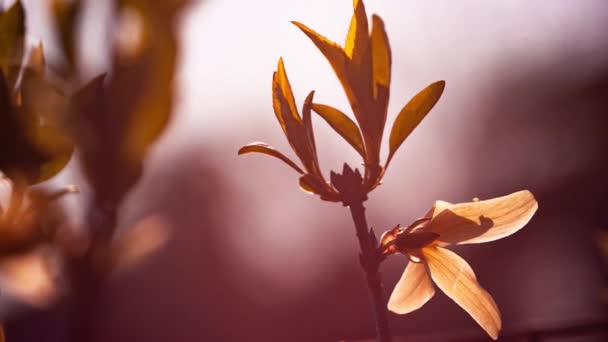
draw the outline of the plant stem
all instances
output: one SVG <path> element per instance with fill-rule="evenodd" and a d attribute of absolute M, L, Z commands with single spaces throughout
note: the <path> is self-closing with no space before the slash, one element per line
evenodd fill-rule
<path fill-rule="evenodd" d="M 366 274 L 366 279 L 371 296 L 376 324 L 376 329 L 379 342 L 392 342 L 389 326 L 386 305 L 383 295 L 381 276 L 379 269 L 380 261 L 376 251 L 375 241 L 373 241 L 368 229 L 364 206 L 362 201 L 350 203 L 349 207 L 353 220 L 355 224 L 356 232 L 359 241 L 361 252 L 361 264 Z"/>
<path fill-rule="evenodd" d="M 106 272 L 103 256 L 108 249 L 117 223 L 117 212 L 115 206 L 101 206 L 96 200 L 88 213 L 88 224 L 93 238 L 85 254 L 81 257 L 73 261 L 71 272 L 73 290 L 72 317 L 70 333 L 70 342 L 76 342 L 91 341 L 97 314 L 103 284 L 105 280 Z"/>

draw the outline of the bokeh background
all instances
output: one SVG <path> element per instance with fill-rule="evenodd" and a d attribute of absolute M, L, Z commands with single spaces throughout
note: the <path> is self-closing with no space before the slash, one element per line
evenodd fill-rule
<path fill-rule="evenodd" d="M 105 290 L 99 309 L 97 341 L 321 341 L 364 340 L 374 336 L 374 326 L 363 275 L 358 264 L 358 246 L 348 211 L 338 204 L 323 202 L 298 190 L 296 173 L 274 159 L 248 155 L 237 157 L 238 147 L 253 141 L 265 141 L 292 155 L 272 112 L 270 80 L 279 55 L 283 57 L 299 105 L 310 90 L 316 90 L 316 100 L 346 111 L 349 107 L 338 82 L 324 57 L 289 20 L 297 20 L 342 43 L 352 12 L 351 1 L 209 0 L 197 3 L 185 11 L 181 27 L 182 45 L 175 117 L 148 160 L 144 177 L 120 211 L 121 228 L 127 229 L 133 221 L 154 212 L 169 221 L 173 235 L 166 247 L 129 273 L 115 278 Z M 420 217 L 438 199 L 457 202 L 489 198 L 528 188 L 537 196 L 540 209 L 529 225 L 511 238 L 482 245 L 471 245 L 455 249 L 472 264 L 482 285 L 492 293 L 503 314 L 505 341 L 608 341 L 607 291 L 607 262 L 598 245 L 601 232 L 608 230 L 608 1 L 598 0 L 535 2 L 515 0 L 493 1 L 431 1 L 367 0 L 368 13 L 379 13 L 385 22 L 393 52 L 393 78 L 388 127 L 404 103 L 427 84 L 443 78 L 447 83 L 443 98 L 399 150 L 381 186 L 372 193 L 367 204 L 368 222 L 379 232 Z M 406 341 L 485 341 L 484 334 L 464 311 L 439 292 L 425 307 L 409 315 L 390 317 L 392 330 Z M 41 309 L 3 307 L 9 341 L 62 341 L 68 319 L 62 306 Z M 103 71 L 106 62 L 98 50 L 105 34 L 94 26 L 104 21 L 103 1 L 89 1 L 82 37 L 81 54 L 86 57 L 85 70 L 92 77 Z M 313 119 L 323 170 L 339 169 L 344 162 L 357 166 L 357 154 L 319 118 Z M 25 0 L 30 31 L 43 41 L 50 60 L 57 51 L 43 1 Z M 51 184 L 73 183 L 83 188 L 82 195 L 64 201 L 75 223 L 81 221 L 89 193 L 76 159 Z M 387 295 L 406 265 L 405 257 L 393 257 L 382 269 Z"/>

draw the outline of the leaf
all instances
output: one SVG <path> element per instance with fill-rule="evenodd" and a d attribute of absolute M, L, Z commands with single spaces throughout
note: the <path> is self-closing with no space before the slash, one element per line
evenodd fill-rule
<path fill-rule="evenodd" d="M 437 241 L 443 245 L 454 244 L 482 243 L 497 240 L 513 234 L 523 228 L 530 220 L 538 208 L 538 204 L 533 194 L 526 189 L 509 195 L 482 201 L 454 204 L 439 201 L 438 209 L 433 211 L 433 218 L 424 229 L 425 231 L 434 232 L 440 235 Z"/>
<path fill-rule="evenodd" d="M 245 146 L 238 150 L 238 155 L 250 153 L 260 153 L 272 156 L 281 160 L 291 167 L 299 173 L 304 175 L 304 172 L 290 159 L 283 154 L 272 147 L 264 143 L 258 143 L 253 143 Z"/>
<path fill-rule="evenodd" d="M 348 33 L 346 38 L 344 50 L 347 56 L 352 59 L 357 60 L 361 58 L 362 53 L 366 50 L 369 43 L 369 34 L 367 17 L 363 1 L 359 0 L 354 0 L 353 2 L 354 12 L 352 16 Z"/>
<path fill-rule="evenodd" d="M 385 168 L 387 167 L 398 148 L 436 104 L 443 92 L 445 85 L 445 81 L 439 81 L 429 85 L 410 100 L 399 113 L 393 125 L 390 136 L 389 143 L 389 154 Z"/>
<path fill-rule="evenodd" d="M 392 292 L 388 302 L 388 309 L 393 312 L 399 314 L 407 314 L 420 308 L 434 296 L 435 290 L 432 282 L 427 272 L 425 264 L 412 262 L 410 260 L 402 276 L 396 285 Z"/>
<path fill-rule="evenodd" d="M 25 38 L 25 12 L 21 2 L 22 1 L 17 0 L 10 8 L 4 12 L 0 13 L 0 69 L 6 74 L 8 74 L 8 69 L 14 65 L 20 65 L 24 50 Z"/>
<path fill-rule="evenodd" d="M 74 149 L 72 140 L 64 127 L 69 104 L 67 98 L 55 87 L 33 70 L 28 69 L 24 72 L 21 84 L 22 98 L 21 116 L 27 119 L 23 128 L 28 139 L 35 148 L 48 157 L 48 161 L 41 165 L 39 175 L 35 182 L 42 182 L 54 176 L 64 168 L 71 158 Z M 44 63 L 40 61 L 35 63 Z"/>
<path fill-rule="evenodd" d="M 431 277 L 437 286 L 449 297 L 465 310 L 493 339 L 497 339 L 500 330 L 502 325 L 499 311 L 495 302 L 489 293 L 480 286 L 472 269 L 466 261 L 453 252 L 439 247 L 431 247 L 421 249 L 427 263 Z"/>
<path fill-rule="evenodd" d="M 314 103 L 312 109 L 320 116 L 341 136 L 365 159 L 365 149 L 359 128 L 347 115 L 335 108 L 327 105 L 319 104 Z"/>
<path fill-rule="evenodd" d="M 52 2 L 52 13 L 54 16 L 55 22 L 57 25 L 59 42 L 66 61 L 67 74 L 74 72 L 76 61 L 75 36 L 77 29 L 77 19 L 80 13 L 82 1 L 66 1 L 58 0 Z"/>
<path fill-rule="evenodd" d="M 311 114 L 313 103 L 312 103 L 315 91 L 311 91 L 306 98 L 303 105 L 302 112 L 302 119 L 306 134 L 309 148 L 312 156 L 314 160 L 314 165 L 318 166 L 318 158 L 316 150 L 316 146 L 313 129 L 312 123 Z M 320 170 L 317 171 L 320 173 Z"/>
<path fill-rule="evenodd" d="M 372 18 L 373 26 L 371 36 L 371 44 L 373 68 L 373 76 L 375 85 L 374 88 L 374 98 L 377 98 L 378 91 L 377 86 L 388 88 L 390 84 L 391 74 L 391 51 L 388 39 L 382 19 L 375 14 Z"/>
<path fill-rule="evenodd" d="M 297 108 L 290 83 L 286 73 L 285 66 L 281 57 L 278 62 L 277 70 L 276 75 L 277 84 L 283 96 L 289 107 L 289 111 L 295 121 L 299 122 L 301 119 L 298 114 Z"/>

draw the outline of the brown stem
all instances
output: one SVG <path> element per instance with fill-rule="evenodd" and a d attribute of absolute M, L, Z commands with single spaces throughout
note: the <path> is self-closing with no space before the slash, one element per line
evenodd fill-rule
<path fill-rule="evenodd" d="M 115 206 L 102 206 L 96 200 L 88 214 L 88 224 L 92 236 L 92 240 L 85 254 L 73 261 L 71 272 L 73 290 L 72 299 L 72 317 L 70 333 L 70 342 L 92 341 L 92 333 L 96 321 L 101 292 L 107 271 L 104 264 L 104 256 L 109 247 L 117 221 L 117 212 Z"/>
<path fill-rule="evenodd" d="M 372 298 L 377 334 L 379 342 L 391 342 L 392 340 L 389 327 L 387 314 L 386 303 L 383 296 L 381 276 L 379 271 L 380 259 L 378 254 L 375 240 L 368 231 L 368 226 L 366 221 L 365 210 L 362 200 L 348 204 L 355 225 L 356 231 L 360 246 L 361 252 L 360 256 L 361 260 L 361 264 L 366 274 L 367 283 Z"/>

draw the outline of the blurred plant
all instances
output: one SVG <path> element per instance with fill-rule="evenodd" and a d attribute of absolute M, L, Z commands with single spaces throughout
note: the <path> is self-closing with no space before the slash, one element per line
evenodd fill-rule
<path fill-rule="evenodd" d="M 434 82 L 414 96 L 397 115 L 389 136 L 389 155 L 383 166 L 380 162 L 380 150 L 387 113 L 391 72 L 391 50 L 382 20 L 376 15 L 372 16 L 372 27 L 370 32 L 363 1 L 354 0 L 354 10 L 344 48 L 298 22 L 292 22 L 307 35 L 327 59 L 341 83 L 357 123 L 341 111 L 328 105 L 313 103 L 313 91 L 305 99 L 300 117 L 283 62 L 279 59 L 277 70 L 273 75 L 272 88 L 274 112 L 289 143 L 304 166 L 304 170 L 283 154 L 265 143 L 252 143 L 241 148 L 238 154 L 261 153 L 280 159 L 302 175 L 299 180 L 300 188 L 327 201 L 340 202 L 350 209 L 360 246 L 360 262 L 365 272 L 374 308 L 378 339 L 383 342 L 391 341 L 379 267 L 385 257 L 399 252 L 407 255 L 412 261 L 394 291 L 388 306 L 390 310 L 400 313 L 410 312 L 420 307 L 433 295 L 434 291 L 429 275 L 443 291 L 465 309 L 493 338 L 497 337 L 501 324 L 498 309 L 489 294 L 479 286 L 471 269 L 464 260 L 442 247 L 449 244 L 491 241 L 511 234 L 523 227 L 533 215 L 538 205 L 530 192 L 524 191 L 486 201 L 453 205 L 439 201 L 425 218 L 416 221 L 406 229 L 397 227 L 385 233 L 379 243 L 373 230 L 368 227 L 363 204 L 367 199 L 367 194 L 381 184 L 384 173 L 398 148 L 436 104 L 444 90 L 445 81 Z M 311 120 L 311 109 L 320 116 L 362 156 L 364 168 L 364 175 L 345 164 L 342 173 L 331 172 L 329 184 L 325 179 L 319 167 Z"/>
<path fill-rule="evenodd" d="M 188 4 L 188 0 L 155 1 L 137 0 L 117 0 L 106 3 L 114 10 L 110 22 L 113 38 L 111 45 L 98 48 L 111 60 L 108 72 L 85 83 L 80 66 L 77 39 L 82 24 L 81 18 L 85 3 L 80 1 L 52 0 L 45 3 L 52 13 L 64 59 L 51 66 L 46 65 L 42 44 L 26 47 L 26 14 L 19 0 L 0 15 L 0 170 L 10 180 L 11 191 L 8 209 L 0 218 L 0 265 L 3 258 L 31 251 L 38 251 L 40 246 L 48 246 L 63 266 L 74 309 L 72 341 L 89 340 L 88 331 L 94 318 L 93 308 L 101 286 L 109 275 L 137 262 L 163 244 L 168 236 L 163 219 L 153 215 L 140 221 L 128 233 L 115 237 L 118 209 L 127 194 L 141 178 L 144 162 L 150 147 L 164 130 L 172 115 L 173 85 L 178 49 L 176 26 L 180 11 Z M 51 202 L 75 188 L 71 187 L 52 192 L 30 187 L 54 176 L 65 167 L 75 148 L 79 150 L 78 156 L 93 192 L 83 236 L 75 233 L 60 208 L 50 207 Z M 13 279 L 23 278 L 23 267 L 10 262 Z M 56 298 L 60 291 L 53 289 L 47 297 Z M 26 200 L 31 204 L 26 207 L 21 206 Z M 28 279 L 36 278 L 34 273 Z"/>

